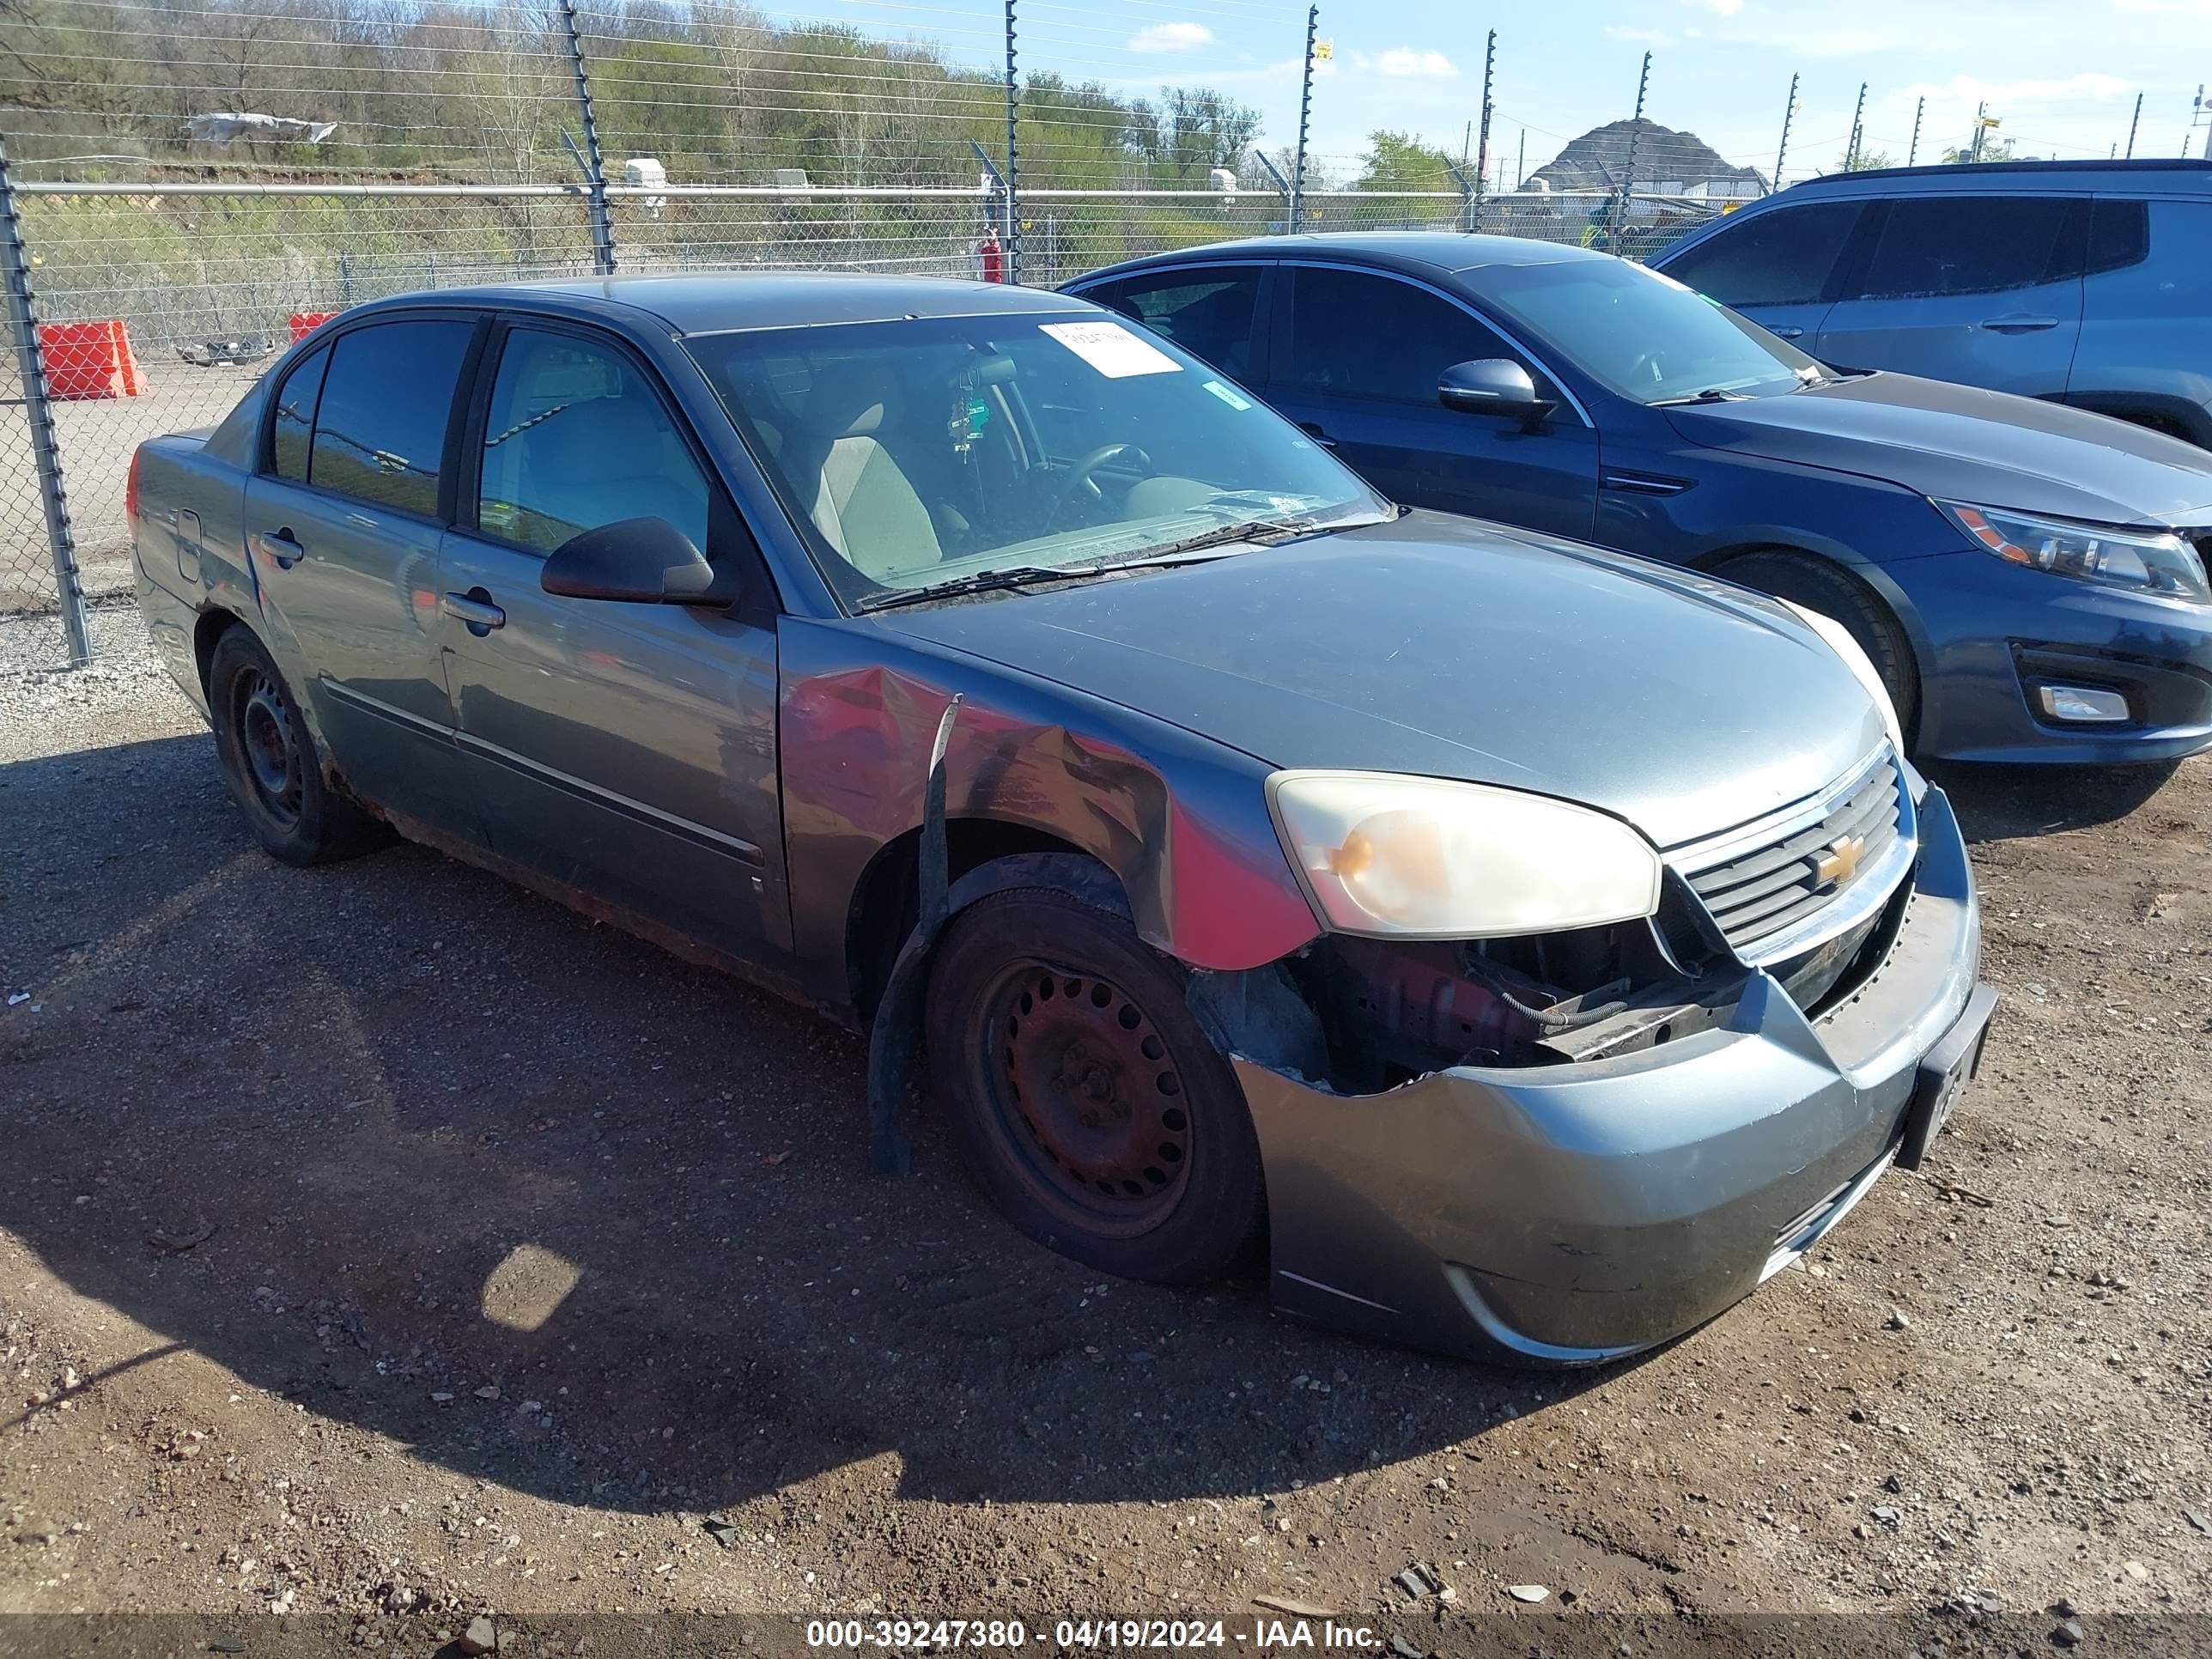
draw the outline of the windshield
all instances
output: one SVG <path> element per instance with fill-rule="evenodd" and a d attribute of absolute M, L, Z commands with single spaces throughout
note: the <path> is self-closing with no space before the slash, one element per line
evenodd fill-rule
<path fill-rule="evenodd" d="M 1823 374 L 1817 361 L 1667 276 L 1620 259 L 1603 259 L 1490 270 L 1481 273 L 1483 297 L 1609 390 L 1644 404 L 1710 394 L 1763 396 L 1790 392 Z"/>
<path fill-rule="evenodd" d="M 1274 531 L 1376 521 L 1393 511 L 1343 465 L 1236 385 L 1172 346 L 1091 310 L 1067 314 L 917 319 L 691 337 L 686 343 L 811 545 L 817 563 L 849 610 L 992 572 L 1089 574 L 1251 525 Z"/>

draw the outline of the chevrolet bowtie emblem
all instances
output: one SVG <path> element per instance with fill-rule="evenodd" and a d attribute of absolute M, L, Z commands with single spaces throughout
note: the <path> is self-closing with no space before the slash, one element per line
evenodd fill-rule
<path fill-rule="evenodd" d="M 1816 874 L 1821 884 L 1839 884 L 1850 879 L 1856 870 L 1866 847 L 1864 838 L 1857 836 L 1844 836 L 1824 849 L 1816 860 Z"/>

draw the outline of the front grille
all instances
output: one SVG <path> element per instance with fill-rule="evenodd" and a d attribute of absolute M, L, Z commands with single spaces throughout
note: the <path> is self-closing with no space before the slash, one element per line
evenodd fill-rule
<path fill-rule="evenodd" d="M 1801 820 L 1770 842 L 1729 852 L 1723 861 L 1684 869 L 1685 877 L 1738 955 L 1752 954 L 1765 939 L 1825 908 L 1877 866 L 1899 835 L 1899 776 L 1894 758 L 1886 746 L 1874 763 L 1836 790 L 1825 813 L 1809 824 Z M 1833 858 L 1847 842 L 1856 854 L 1841 874 L 1832 869 Z"/>

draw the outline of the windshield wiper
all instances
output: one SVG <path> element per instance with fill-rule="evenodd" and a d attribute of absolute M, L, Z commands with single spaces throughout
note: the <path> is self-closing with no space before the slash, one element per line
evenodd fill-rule
<path fill-rule="evenodd" d="M 1655 400 L 1648 407 L 1659 407 L 1728 401 L 1749 400 L 1749 394 L 1719 387 L 1709 387 L 1692 394 Z"/>
<path fill-rule="evenodd" d="M 1242 542 L 1264 545 L 1333 529 L 1353 527 L 1349 525 L 1327 524 L 1310 517 L 1284 517 L 1242 520 L 1213 527 L 1152 550 L 1128 562 L 1139 565 L 1171 559 L 1174 556 L 1202 549 Z"/>
<path fill-rule="evenodd" d="M 996 591 L 1037 583 L 1081 580 L 1105 574 L 1110 566 L 1097 564 L 1060 567 L 1023 565 L 981 571 L 911 589 L 893 590 L 856 601 L 854 610 L 862 613 L 984 592 Z"/>

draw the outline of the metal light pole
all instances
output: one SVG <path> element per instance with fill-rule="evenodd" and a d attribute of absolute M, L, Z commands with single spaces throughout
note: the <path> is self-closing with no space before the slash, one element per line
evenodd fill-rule
<path fill-rule="evenodd" d="M 1800 76 L 1793 72 L 1782 130 L 1774 175 L 1774 189 L 1779 191 L 1783 186 L 1783 171 L 1785 161 L 1792 122 L 1796 107 Z"/>
<path fill-rule="evenodd" d="M 1924 112 L 1925 99 L 1923 94 L 1917 101 L 1911 144 L 1908 152 L 1907 167 L 1913 166 L 1917 159 L 1917 149 Z"/>
<path fill-rule="evenodd" d="M 1318 6 L 1310 5 L 1306 33 L 1299 118 L 1288 216 L 1288 230 L 1294 234 L 1302 230 L 1306 161 L 1317 30 Z"/>
<path fill-rule="evenodd" d="M 1862 82 L 1858 94 L 1845 159 L 1845 171 L 1853 170 L 1856 167 L 1862 143 L 1863 107 L 1869 83 Z"/>
<path fill-rule="evenodd" d="M 2125 154 L 2126 159 L 2131 159 L 2133 149 L 2136 136 L 2143 100 L 2143 93 L 2139 91 L 2135 105 Z"/>

